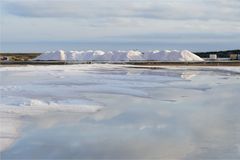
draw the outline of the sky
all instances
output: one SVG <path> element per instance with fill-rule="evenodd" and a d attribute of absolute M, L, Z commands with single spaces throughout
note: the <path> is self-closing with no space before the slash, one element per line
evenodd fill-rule
<path fill-rule="evenodd" d="M 176 49 L 205 50 L 212 50 L 235 49 L 239 48 L 240 36 L 240 0 L 0 0 L 0 37 L 0 50 L 7 51 L 23 51 L 53 49 L 61 48 L 66 49 L 81 49 L 75 46 L 81 45 L 83 49 L 87 48 L 110 49 L 108 45 L 116 47 L 114 49 L 131 48 L 131 47 L 145 49 Z"/>

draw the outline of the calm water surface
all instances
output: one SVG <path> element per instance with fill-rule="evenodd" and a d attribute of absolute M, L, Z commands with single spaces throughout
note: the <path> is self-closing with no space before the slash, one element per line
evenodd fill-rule
<path fill-rule="evenodd" d="M 155 70 L 147 69 L 137 69 L 122 67 L 103 67 L 99 66 L 89 67 L 72 67 L 67 69 L 59 68 L 49 68 L 45 69 L 41 68 L 12 70 L 1 70 L 6 76 L 1 79 L 3 86 L 17 86 L 21 88 L 4 91 L 9 96 L 15 96 L 27 98 L 37 98 L 43 101 L 58 101 L 64 99 L 80 99 L 104 106 L 94 112 L 77 112 L 49 111 L 43 114 L 31 115 L 22 115 L 16 119 L 21 122 L 20 134 L 11 145 L 2 151 L 1 159 L 161 159 L 240 159 L 240 107 L 239 103 L 240 87 L 240 74 L 219 69 L 203 68 L 159 69 Z M 23 90 L 20 86 L 25 86 Z M 49 89 L 44 91 L 44 87 Z"/>

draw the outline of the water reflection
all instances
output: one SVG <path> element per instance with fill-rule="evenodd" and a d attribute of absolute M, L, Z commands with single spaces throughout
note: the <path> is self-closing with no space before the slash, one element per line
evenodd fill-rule
<path fill-rule="evenodd" d="M 131 98 L 127 96 L 115 96 L 105 95 L 105 99 L 106 97 L 113 99 L 109 101 L 103 99 L 107 106 L 113 104 L 113 101 L 122 102 L 122 104 L 111 108 L 107 111 L 101 111 L 87 115 L 81 114 L 56 114 L 43 115 L 33 120 L 36 126 L 32 127 L 29 134 L 21 139 L 12 149 L 2 153 L 4 157 L 8 158 L 17 157 L 25 158 L 31 156 L 31 158 L 84 158 L 90 159 L 97 158 L 143 158 L 188 159 L 208 159 L 215 157 L 228 159 L 230 157 L 235 158 L 239 157 L 238 147 L 239 143 L 239 127 L 237 123 L 239 120 L 237 113 L 238 109 L 237 102 L 231 102 L 227 100 L 224 105 L 219 102 L 212 103 L 208 100 L 201 98 L 197 100 L 205 102 L 199 105 L 192 101 L 182 103 L 177 106 L 166 103 L 158 103 L 157 99 L 155 101 L 139 98 L 129 103 L 125 103 L 124 100 L 129 102 Z M 226 104 L 232 104 L 231 111 Z M 224 98 L 227 95 L 223 95 L 218 98 Z M 202 106 L 206 102 L 210 105 Z M 234 94 L 238 93 L 235 89 Z"/>
<path fill-rule="evenodd" d="M 126 69 L 128 68 L 122 69 L 100 69 L 93 71 L 89 71 L 88 73 L 104 75 L 141 75 L 156 76 L 171 77 L 180 78 L 188 80 L 189 78 L 189 80 L 194 77 L 200 72 L 195 70 L 190 71 L 182 70 L 172 70 L 164 68 L 154 69 L 141 67 L 139 68 L 134 68 Z"/>
<path fill-rule="evenodd" d="M 135 70 L 127 69 L 126 74 L 109 74 L 105 72 L 98 74 L 92 72 L 81 74 L 64 73 L 58 76 L 65 76 L 60 79 L 52 77 L 40 80 L 34 76 L 30 84 L 25 84 L 23 90 L 23 80 L 19 86 L 15 81 L 17 88 L 5 89 L 6 96 L 13 95 L 22 98 L 25 105 L 21 106 L 14 110 L 10 110 L 5 108 L 0 110 L 1 116 L 1 121 L 5 127 L 4 131 L 8 131 L 7 135 L 15 135 L 11 137 L 3 137 L 6 133 L 1 134 L 1 140 L 11 140 L 2 151 L 2 159 L 71 159 L 154 159 L 234 159 L 240 158 L 239 148 L 240 144 L 240 135 L 238 97 L 240 88 L 238 76 L 228 76 L 228 79 L 223 79 L 226 75 L 218 74 L 212 75 L 210 71 L 154 70 Z M 41 102 L 58 103 L 60 108 L 49 110 L 37 107 L 29 112 L 25 102 L 27 98 L 38 98 Z M 102 107 L 84 111 L 73 109 L 68 111 L 69 103 L 59 103 L 66 99 L 82 99 L 81 104 L 94 104 Z M 182 78 L 183 73 L 192 78 L 188 80 Z M 84 82 L 89 84 L 84 89 Z M 5 101 L 5 105 L 11 105 Z M 67 86 L 68 82 L 72 85 Z"/>

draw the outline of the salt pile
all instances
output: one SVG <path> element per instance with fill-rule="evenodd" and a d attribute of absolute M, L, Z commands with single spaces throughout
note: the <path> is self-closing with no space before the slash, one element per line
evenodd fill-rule
<path fill-rule="evenodd" d="M 113 61 L 111 62 L 118 61 L 160 61 L 181 62 L 195 62 L 204 61 L 203 59 L 191 52 L 187 50 L 180 51 L 176 50 L 171 51 L 167 50 L 161 51 L 158 50 L 145 52 L 136 51 L 132 50 L 128 51 L 109 51 L 105 52 L 100 50 L 92 51 L 94 50 L 82 51 L 68 51 L 66 52 L 62 50 L 57 51 L 47 52 L 46 52 L 42 54 L 33 60 L 52 61 Z"/>
<path fill-rule="evenodd" d="M 57 51 L 52 52 L 48 51 L 42 54 L 35 59 L 38 60 L 45 60 L 60 61 L 58 60 L 62 61 L 67 60 L 66 58 L 66 54 L 65 51 L 61 50 Z"/>

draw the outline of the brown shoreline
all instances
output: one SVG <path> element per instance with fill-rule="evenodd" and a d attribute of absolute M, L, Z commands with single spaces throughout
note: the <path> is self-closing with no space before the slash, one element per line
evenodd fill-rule
<path fill-rule="evenodd" d="M 103 61 L 61 61 L 0 61 L 0 65 L 64 65 L 83 64 L 123 64 L 132 65 L 155 66 L 240 66 L 240 61 L 213 61 L 195 62 L 169 62 L 151 61 L 139 61 L 121 62 L 112 62 L 114 63 Z"/>

